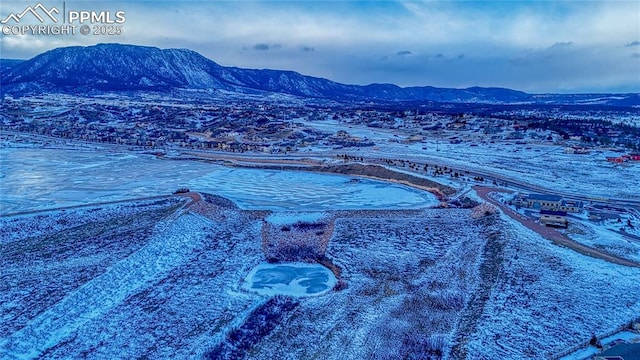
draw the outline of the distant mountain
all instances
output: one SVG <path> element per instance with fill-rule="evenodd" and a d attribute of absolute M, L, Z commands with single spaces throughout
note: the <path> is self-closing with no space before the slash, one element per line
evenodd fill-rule
<path fill-rule="evenodd" d="M 110 91 L 133 90 L 167 90 L 173 88 L 229 88 L 224 81 L 214 75 L 223 69 L 218 64 L 192 51 L 180 49 L 162 50 L 157 48 L 114 44 L 101 44 L 96 46 L 86 47 L 75 46 L 55 49 L 44 53 L 10 68 L 8 74 L 3 74 L 1 80 L 3 87 L 27 92 L 52 91 L 78 91 L 95 90 Z"/>
<path fill-rule="evenodd" d="M 11 69 L 17 65 L 25 61 L 26 60 L 14 59 L 0 59 L 0 79 L 2 78 L 4 74 L 8 74 Z"/>
<path fill-rule="evenodd" d="M 191 50 L 183 49 L 161 49 L 152 47 L 116 44 L 99 44 L 94 46 L 84 47 L 77 46 L 54 49 L 22 62 L 0 61 L 2 92 L 16 95 L 53 92 L 82 93 L 96 93 L 108 91 L 169 91 L 177 89 L 222 90 L 240 93 L 254 93 L 258 92 L 279 93 L 311 98 L 317 98 L 344 101 L 418 101 L 500 103 L 544 102 L 552 98 L 537 98 L 523 92 L 508 89 L 475 87 L 464 89 L 452 89 L 429 87 L 401 87 L 389 84 L 347 85 L 320 78 L 307 76 L 291 71 L 241 69 L 236 67 L 224 67 Z M 557 97 L 550 102 L 558 102 Z"/>

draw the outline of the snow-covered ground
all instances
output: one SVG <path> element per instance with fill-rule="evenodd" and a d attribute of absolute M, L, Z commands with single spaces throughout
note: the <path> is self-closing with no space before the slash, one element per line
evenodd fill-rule
<path fill-rule="evenodd" d="M 476 359 L 511 358 L 548 358 L 576 345 L 589 340 L 592 334 L 604 334 L 625 324 L 640 315 L 640 284 L 637 280 L 640 276 L 640 269 L 630 268 L 583 256 L 568 249 L 556 246 L 518 223 L 512 222 L 503 216 L 507 238 L 500 273 L 482 315 L 483 319 L 474 333 L 470 333 L 468 340 L 469 358 Z"/>
<path fill-rule="evenodd" d="M 556 246 L 503 215 L 476 219 L 465 209 L 429 209 L 418 211 L 343 211 L 333 213 L 336 225 L 325 255 L 338 271 L 341 288 L 322 295 L 279 300 L 244 289 L 245 279 L 266 260 L 261 237 L 265 212 L 239 211 L 208 203 L 212 210 L 207 217 L 186 209 L 174 199 L 147 201 L 3 217 L 0 257 L 3 266 L 0 293 L 0 357 L 90 358 L 193 358 L 208 354 L 214 349 L 232 349 L 238 358 L 271 358 L 378 359 L 401 358 L 415 354 L 472 359 L 550 357 L 589 339 L 592 334 L 606 334 L 640 315 L 639 282 L 640 270 L 614 265 Z M 50 228 L 36 224 L 49 224 L 65 220 Z M 284 216 L 295 220 L 293 210 Z"/>
<path fill-rule="evenodd" d="M 256 345 L 247 357 L 253 359 L 275 358 L 370 359 L 391 359 L 414 355 L 438 358 L 437 354 L 447 351 L 463 308 L 480 280 L 478 272 L 482 248 L 487 239 L 487 234 L 480 223 L 472 221 L 469 210 L 429 210 L 405 216 L 389 216 L 383 212 L 361 216 L 356 212 L 350 218 L 337 219 L 335 231 L 326 254 L 341 270 L 341 279 L 346 285 L 344 290 L 331 292 L 323 296 L 306 298 L 291 315 L 270 334 Z"/>
<path fill-rule="evenodd" d="M 271 298 L 243 290 L 244 278 L 266 260 L 261 237 L 264 224 L 282 225 L 293 222 L 322 220 L 336 209 L 412 209 L 436 203 L 432 195 L 395 185 L 334 175 L 226 168 L 199 162 L 160 160 L 149 156 L 111 152 L 0 148 L 1 213 L 169 193 L 179 187 L 227 196 L 246 209 L 275 209 L 265 223 L 255 212 L 230 210 L 206 217 L 180 208 L 183 202 L 164 199 L 0 217 L 0 261 L 3 265 L 0 286 L 0 357 L 95 358 L 123 357 L 192 358 L 206 354 L 221 343 L 230 343 L 232 332 L 248 324 Z M 556 246 L 505 216 L 474 220 L 465 209 L 433 209 L 403 212 L 367 211 L 339 212 L 325 255 L 340 269 L 341 290 L 299 299 L 292 311 L 276 307 L 276 322 L 252 342 L 244 358 L 388 359 L 416 354 L 474 359 L 550 357 L 589 339 L 591 335 L 606 333 L 640 316 L 640 270 L 611 264 Z M 506 166 L 516 155 L 494 149 L 497 167 L 520 178 L 588 192 L 586 183 L 593 180 L 592 196 L 625 196 L 633 190 L 635 167 L 617 167 L 623 177 L 610 177 L 598 166 L 573 187 L 568 174 L 587 170 L 597 158 L 582 157 L 573 170 L 559 163 L 539 161 L 544 156 L 578 156 L 553 152 L 537 157 L 523 157 L 522 173 Z M 488 150 L 458 151 L 451 147 L 452 161 L 482 167 L 492 158 Z M 398 158 L 414 156 L 411 145 L 391 144 L 388 149 Z M 539 178 L 530 174 L 545 171 Z"/>
<path fill-rule="evenodd" d="M 637 197 L 637 189 L 640 184 L 640 162 L 632 162 L 622 165 L 605 162 L 608 156 L 616 157 L 625 154 L 609 150 L 594 149 L 590 154 L 565 154 L 563 146 L 530 141 L 526 144 L 516 144 L 516 141 L 500 140 L 494 143 L 488 142 L 488 136 L 475 135 L 479 141 L 454 144 L 445 137 L 426 137 L 425 141 L 414 143 L 405 143 L 401 142 L 412 130 L 397 130 L 377 129 L 329 120 L 320 122 L 305 121 L 305 125 L 324 131 L 333 131 L 344 130 L 352 135 L 370 139 L 376 143 L 375 147 L 352 149 L 341 149 L 340 152 L 356 156 L 365 156 L 404 159 L 422 163 L 437 163 L 475 171 L 491 173 L 548 189 L 595 197 L 620 198 Z M 460 132 L 460 136 L 473 134 L 469 132 Z"/>
<path fill-rule="evenodd" d="M 263 297 L 240 290 L 239 283 L 253 267 L 264 260 L 259 241 L 260 223 L 237 214 L 222 223 L 191 213 L 176 213 L 166 219 L 155 217 L 146 222 L 141 216 L 122 217 L 105 217 L 104 223 L 95 225 L 96 234 L 91 234 L 86 227 L 73 234 L 74 226 L 61 231 L 52 230 L 40 236 L 32 237 L 24 231 L 21 238 L 0 246 L 3 266 L 0 299 L 2 318 L 0 322 L 0 358 L 77 358 L 81 357 L 102 358 L 196 358 L 224 337 L 224 329 L 244 319 L 244 315 L 263 302 Z M 66 232 L 72 232 L 73 237 L 65 237 Z M 155 210 L 152 214 L 164 214 Z"/>
<path fill-rule="evenodd" d="M 304 222 L 311 223 L 315 222 L 320 221 L 328 215 L 324 212 L 275 212 L 265 218 L 265 220 L 272 224 L 277 225 L 290 225 L 294 224 L 298 222 Z"/>
<path fill-rule="evenodd" d="M 564 231 L 570 238 L 586 245 L 604 250 L 615 255 L 635 261 L 640 263 L 640 238 L 638 239 L 616 232 L 621 226 L 615 221 L 603 221 L 596 223 L 591 221 L 572 218 L 568 229 Z"/>

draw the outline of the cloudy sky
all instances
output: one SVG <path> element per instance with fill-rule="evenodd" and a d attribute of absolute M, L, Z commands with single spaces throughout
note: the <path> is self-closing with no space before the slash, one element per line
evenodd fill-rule
<path fill-rule="evenodd" d="M 2 58 L 29 58 L 52 48 L 71 45 L 89 45 L 101 42 L 115 42 L 155 46 L 162 48 L 190 48 L 225 66 L 295 70 L 301 73 L 352 84 L 393 83 L 403 86 L 419 86 L 428 85 L 442 87 L 497 86 L 537 93 L 548 92 L 640 92 L 640 1 L 451 1 L 397 1 L 158 1 L 65 1 L 66 9 L 109 11 L 123 10 L 127 13 L 123 36 L 1 36 Z M 0 13 L 2 18 L 29 5 L 35 5 L 36 1 L 3 1 Z M 43 1 L 44 6 L 62 6 L 62 1 Z"/>

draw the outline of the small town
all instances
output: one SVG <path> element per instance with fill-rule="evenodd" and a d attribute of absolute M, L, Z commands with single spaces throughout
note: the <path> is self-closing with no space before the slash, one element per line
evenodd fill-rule
<path fill-rule="evenodd" d="M 108 143 L 161 151 L 173 148 L 206 149 L 229 152 L 282 153 L 310 151 L 317 147 L 332 149 L 374 147 L 380 144 L 365 136 L 350 133 L 348 126 L 362 126 L 375 130 L 382 129 L 396 132 L 387 142 L 420 144 L 430 139 L 445 143 L 473 147 L 497 143 L 505 146 L 516 145 L 523 148 L 533 145 L 561 146 L 567 154 L 587 154 L 593 149 L 608 149 L 618 152 L 619 156 L 603 157 L 603 161 L 621 164 L 640 160 L 640 129 L 631 125 L 640 123 L 640 115 L 623 111 L 610 110 L 596 113 L 577 111 L 564 116 L 570 119 L 548 123 L 558 115 L 551 109 L 507 112 L 499 107 L 494 111 L 463 113 L 440 110 L 362 110 L 355 106 L 342 105 L 342 109 L 319 108 L 317 104 L 296 106 L 246 101 L 239 101 L 222 105 L 203 105 L 187 106 L 176 99 L 159 106 L 152 101 L 93 101 L 89 105 L 71 97 L 67 100 L 43 97 L 39 98 L 7 98 L 0 105 L 0 130 L 20 132 L 99 143 Z M 320 121 L 343 126 L 338 131 L 313 126 Z M 618 118 L 615 123 L 606 119 Z"/>

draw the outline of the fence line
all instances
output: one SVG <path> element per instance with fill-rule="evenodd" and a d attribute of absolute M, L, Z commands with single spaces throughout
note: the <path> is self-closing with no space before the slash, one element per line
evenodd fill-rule
<path fill-rule="evenodd" d="M 568 349 L 566 349 L 552 356 L 552 359 L 557 360 L 564 356 L 568 355 L 578 350 L 590 346 L 590 339 L 586 341 L 578 344 Z M 622 331 L 629 329 L 629 323 L 620 326 L 596 337 L 599 339 L 605 338 L 615 334 Z M 632 323 L 640 322 L 640 317 L 639 317 L 631 321 Z"/>

